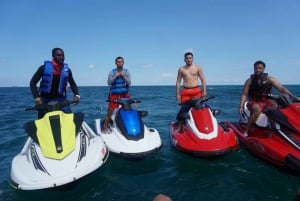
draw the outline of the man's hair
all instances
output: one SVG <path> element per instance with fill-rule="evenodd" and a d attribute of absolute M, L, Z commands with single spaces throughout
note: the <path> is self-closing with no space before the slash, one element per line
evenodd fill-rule
<path fill-rule="evenodd" d="M 193 58 L 193 53 L 189 52 L 187 52 L 184 54 L 184 58 L 189 55 L 191 55 Z"/>
<path fill-rule="evenodd" d="M 117 62 L 117 60 L 122 59 L 124 61 L 123 57 L 119 56 L 117 58 L 116 56 L 115 62 Z"/>
<path fill-rule="evenodd" d="M 257 60 L 254 64 L 254 67 L 259 64 L 263 65 L 264 69 L 266 65 L 265 64 L 263 61 L 259 60 L 258 62 Z"/>
<path fill-rule="evenodd" d="M 52 51 L 52 56 L 54 56 L 55 52 L 58 50 L 62 51 L 63 52 L 64 52 L 63 49 L 59 48 L 53 48 Z"/>

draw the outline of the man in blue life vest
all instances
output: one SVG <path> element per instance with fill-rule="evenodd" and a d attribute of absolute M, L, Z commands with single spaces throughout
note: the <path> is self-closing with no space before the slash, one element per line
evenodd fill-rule
<path fill-rule="evenodd" d="M 109 72 L 107 83 L 111 86 L 110 89 L 108 100 L 112 100 L 124 98 L 130 98 L 129 89 L 130 84 L 131 86 L 131 79 L 130 74 L 128 70 L 123 68 L 124 64 L 124 60 L 122 57 L 118 57 L 115 59 L 115 63 L 117 68 L 115 68 Z M 119 106 L 118 104 L 111 102 L 109 102 L 108 106 L 108 110 L 105 119 L 104 124 L 104 128 L 103 132 L 108 134 L 109 127 L 109 123 L 114 109 L 118 108 Z"/>
<path fill-rule="evenodd" d="M 32 77 L 30 83 L 30 88 L 36 104 L 47 103 L 51 101 L 58 101 L 58 102 L 66 100 L 66 93 L 68 82 L 74 95 L 73 101 L 78 104 L 80 97 L 78 92 L 78 88 L 73 78 L 71 70 L 65 62 L 64 64 L 64 51 L 60 48 L 53 48 L 52 51 L 52 57 L 53 57 L 52 61 L 47 61 L 41 66 L 37 70 Z M 60 109 L 67 113 L 71 112 L 70 106 L 66 106 Z M 38 115 L 38 118 L 41 118 L 46 113 L 41 111 Z M 40 86 L 38 91 L 37 83 L 40 81 Z"/>
<path fill-rule="evenodd" d="M 263 94 L 271 93 L 272 87 L 276 88 L 280 92 L 294 97 L 298 101 L 300 101 L 300 98 L 294 96 L 288 89 L 281 85 L 279 81 L 273 77 L 270 76 L 266 73 L 264 73 L 265 67 L 265 63 L 262 61 L 256 61 L 254 64 L 254 73 L 245 81 L 242 94 L 240 99 L 239 110 L 241 116 L 244 112 L 244 105 L 248 96 L 248 100 L 247 106 L 251 112 L 249 120 L 244 131 L 244 135 L 247 136 L 249 131 L 251 127 L 256 121 L 261 113 L 267 109 L 273 108 L 276 106 L 272 100 L 262 97 Z"/>

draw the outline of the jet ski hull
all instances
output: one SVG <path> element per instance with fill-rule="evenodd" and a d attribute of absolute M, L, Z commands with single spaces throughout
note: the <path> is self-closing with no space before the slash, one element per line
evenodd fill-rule
<path fill-rule="evenodd" d="M 95 126 L 97 134 L 101 136 L 105 143 L 110 153 L 117 156 L 130 160 L 141 160 L 148 156 L 153 154 L 159 151 L 162 146 L 162 142 L 160 136 L 158 132 L 155 128 L 149 128 L 144 125 L 144 134 L 142 138 L 135 140 L 130 140 L 125 137 L 121 132 L 114 120 L 110 126 L 110 132 L 107 134 L 103 133 L 103 120 L 99 119 L 95 119 Z M 112 119 L 115 120 L 113 116 Z"/>
<path fill-rule="evenodd" d="M 293 146 L 281 136 L 277 133 L 274 130 L 257 126 L 253 126 L 253 127 L 249 132 L 247 137 L 243 133 L 244 127 L 245 129 L 245 124 L 237 122 L 224 122 L 228 127 L 232 128 L 239 139 L 246 147 L 251 153 L 260 158 L 270 163 L 282 168 L 290 170 L 294 172 L 300 173 L 300 151 Z M 293 135 L 294 139 L 300 142 L 300 135 Z"/>
<path fill-rule="evenodd" d="M 184 103 L 177 117 L 183 122 L 183 128 L 182 132 L 178 133 L 178 122 L 171 122 L 169 126 L 171 140 L 171 144 L 177 149 L 184 152 L 192 155 L 198 157 L 212 158 L 221 157 L 229 153 L 238 149 L 239 145 L 238 141 L 232 129 L 228 128 L 223 124 L 218 124 L 217 120 L 215 116 L 221 113 L 221 110 L 217 109 L 212 110 L 205 102 L 214 97 L 209 97 L 195 98 L 188 101 Z"/>
<path fill-rule="evenodd" d="M 10 173 L 9 183 L 14 189 L 31 190 L 54 188 L 72 183 L 89 174 L 98 169 L 108 159 L 108 151 L 101 137 L 97 136 L 85 122 L 83 122 L 80 130 L 76 137 L 76 145 L 74 150 L 64 158 L 60 160 L 44 157 L 39 145 L 29 136 L 21 152 L 13 158 Z"/>
<path fill-rule="evenodd" d="M 218 124 L 218 132 L 217 136 L 211 139 L 207 139 L 201 138 L 194 134 L 188 126 L 184 126 L 184 130 L 181 134 L 177 131 L 178 127 L 176 122 L 171 122 L 169 126 L 170 131 L 171 143 L 172 146 L 181 151 L 187 153 L 196 157 L 211 158 L 215 158 L 222 157 L 225 155 L 238 149 L 239 145 L 234 133 L 232 129 L 225 130 Z"/>

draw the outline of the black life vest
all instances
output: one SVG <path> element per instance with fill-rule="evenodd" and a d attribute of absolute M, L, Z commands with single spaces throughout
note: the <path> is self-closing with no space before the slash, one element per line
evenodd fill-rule
<path fill-rule="evenodd" d="M 258 77 L 253 74 L 251 76 L 251 82 L 250 87 L 248 92 L 249 98 L 256 99 L 260 99 L 263 97 L 260 95 L 264 94 L 268 94 L 271 93 L 272 87 L 272 86 L 267 80 L 268 75 L 267 73 L 263 73 L 261 82 L 259 83 Z"/>

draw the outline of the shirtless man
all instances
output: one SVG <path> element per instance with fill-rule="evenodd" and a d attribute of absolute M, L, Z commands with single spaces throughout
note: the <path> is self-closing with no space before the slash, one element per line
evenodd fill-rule
<path fill-rule="evenodd" d="M 187 52 L 184 56 L 184 60 L 186 64 L 185 66 L 181 66 L 178 70 L 178 74 L 176 84 L 176 99 L 183 104 L 183 103 L 194 98 L 199 98 L 207 95 L 206 90 L 206 81 L 201 67 L 193 64 L 193 55 L 191 52 Z M 182 124 L 185 119 L 183 114 L 187 112 L 189 108 L 183 106 L 179 112 L 177 116 L 178 124 L 178 131 L 182 133 L 183 132 L 183 128 Z M 181 81 L 183 78 L 183 88 L 181 92 L 180 94 L 180 89 Z M 198 83 L 198 78 L 200 78 L 200 79 L 202 86 L 202 91 Z"/>

